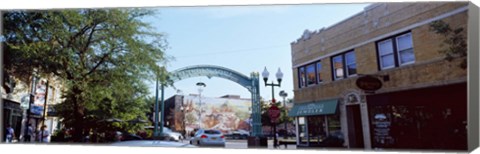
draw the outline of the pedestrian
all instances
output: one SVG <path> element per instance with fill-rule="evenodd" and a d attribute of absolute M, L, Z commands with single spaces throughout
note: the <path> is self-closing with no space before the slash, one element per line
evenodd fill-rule
<path fill-rule="evenodd" d="M 7 126 L 6 129 L 6 143 L 12 143 L 12 141 L 15 137 L 14 129 L 8 124 L 5 126 Z"/>
<path fill-rule="evenodd" d="M 48 143 L 49 142 L 49 138 L 50 134 L 48 130 L 46 128 L 48 127 L 45 125 L 43 125 L 37 135 L 40 142 L 44 142 Z"/>
<path fill-rule="evenodd" d="M 30 123 L 29 125 L 28 123 L 27 130 L 27 135 L 26 133 L 24 141 L 27 142 L 31 142 L 31 138 L 34 134 L 33 128 Z"/>

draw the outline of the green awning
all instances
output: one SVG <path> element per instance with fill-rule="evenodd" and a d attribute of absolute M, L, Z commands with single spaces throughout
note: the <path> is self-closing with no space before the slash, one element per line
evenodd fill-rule
<path fill-rule="evenodd" d="M 305 103 L 300 103 L 294 104 L 293 108 L 289 111 L 288 116 L 293 117 L 303 116 L 320 115 L 324 115 L 335 114 L 335 113 L 337 109 L 337 103 L 338 99 L 333 99 L 329 100 L 326 100 L 313 102 Z"/>

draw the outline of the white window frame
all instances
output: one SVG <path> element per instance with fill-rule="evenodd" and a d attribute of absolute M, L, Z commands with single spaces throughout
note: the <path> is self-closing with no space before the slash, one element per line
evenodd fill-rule
<path fill-rule="evenodd" d="M 387 69 L 394 68 L 396 64 L 395 63 L 395 49 L 393 47 L 393 41 L 392 39 L 388 39 L 377 43 L 378 55 L 379 55 L 380 67 L 382 70 Z M 388 54 L 381 55 L 380 48 L 380 44 L 387 42 L 388 41 L 392 42 L 389 44 L 391 44 L 392 52 Z M 389 54 L 393 55 L 393 65 L 385 67 L 384 66 L 384 62 L 382 58 L 382 56 L 389 55 L 391 55 Z"/>
<path fill-rule="evenodd" d="M 411 32 L 405 34 L 403 34 L 399 36 L 395 37 L 396 44 L 396 48 L 398 64 L 400 66 L 402 66 L 415 63 L 415 55 L 414 53 L 415 53 L 413 49 L 414 45 L 413 44 L 413 40 Z M 401 37 L 405 36 L 407 35 L 411 36 L 409 37 L 412 45 L 411 48 L 405 49 L 407 50 L 412 49 L 414 55 L 414 60 L 412 61 L 411 61 L 404 63 L 401 62 L 401 55 L 400 53 L 398 39 Z M 406 50 L 401 50 L 404 51 Z"/>

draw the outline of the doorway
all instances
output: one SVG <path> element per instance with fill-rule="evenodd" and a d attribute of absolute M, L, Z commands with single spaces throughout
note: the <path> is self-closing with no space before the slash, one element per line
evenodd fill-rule
<path fill-rule="evenodd" d="M 348 144 L 350 148 L 364 148 L 363 128 L 362 125 L 360 107 L 359 103 L 354 105 L 347 105 L 346 108 L 348 132 L 348 139 L 349 143 Z"/>

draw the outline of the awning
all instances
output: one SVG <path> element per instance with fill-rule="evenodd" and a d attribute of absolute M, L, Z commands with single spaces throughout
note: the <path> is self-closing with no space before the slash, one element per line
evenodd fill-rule
<path fill-rule="evenodd" d="M 302 103 L 294 104 L 293 108 L 289 111 L 288 116 L 293 117 L 303 116 L 320 115 L 324 115 L 335 114 L 335 113 L 337 109 L 337 103 L 338 99 L 329 99 L 331 100 L 315 101 L 317 102 Z"/>

